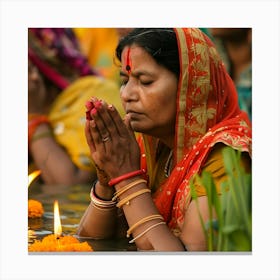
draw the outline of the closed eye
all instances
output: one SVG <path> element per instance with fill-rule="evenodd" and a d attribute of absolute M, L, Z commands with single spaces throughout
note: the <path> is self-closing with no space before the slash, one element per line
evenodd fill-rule
<path fill-rule="evenodd" d="M 149 85 L 153 83 L 153 81 L 141 81 L 141 84 L 144 85 Z"/>

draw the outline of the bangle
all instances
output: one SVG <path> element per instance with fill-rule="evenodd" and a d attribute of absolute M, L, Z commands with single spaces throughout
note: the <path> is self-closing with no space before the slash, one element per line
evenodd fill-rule
<path fill-rule="evenodd" d="M 127 185 L 118 191 L 116 192 L 115 193 L 112 199 L 112 201 L 114 201 L 122 194 L 131 188 L 141 183 L 147 183 L 147 181 L 143 179 L 139 179 L 139 180 L 134 181 L 131 183 Z"/>
<path fill-rule="evenodd" d="M 122 200 L 118 202 L 116 206 L 119 208 L 121 208 L 124 204 L 129 205 L 130 203 L 129 201 L 134 198 L 142 194 L 146 193 L 150 193 L 151 191 L 152 190 L 145 188 L 147 189 L 143 189 L 131 194 L 132 195 L 129 195 Z"/>
<path fill-rule="evenodd" d="M 143 175 L 146 174 L 146 170 L 144 169 L 140 169 L 140 170 L 129 172 L 131 173 L 127 173 L 116 178 L 110 180 L 108 184 L 109 186 L 113 186 L 126 179 L 128 179 L 139 175 Z"/>
<path fill-rule="evenodd" d="M 45 123 L 49 124 L 49 121 L 46 115 L 31 115 L 33 116 L 29 116 L 28 125 L 28 142 L 29 144 L 35 131 L 40 124 Z"/>
<path fill-rule="evenodd" d="M 93 207 L 102 211 L 109 211 L 114 210 L 114 207 L 101 207 L 91 201 L 90 205 Z"/>
<path fill-rule="evenodd" d="M 152 225 L 144 231 L 128 242 L 131 243 L 136 242 L 134 241 L 141 237 L 149 231 L 157 226 L 163 224 L 167 224 L 164 222 L 160 222 Z"/>
<path fill-rule="evenodd" d="M 90 194 L 91 202 L 92 202 L 94 206 L 96 206 L 100 208 L 112 208 L 116 206 L 116 202 L 110 200 L 110 201 L 103 200 L 98 198 L 97 197 L 94 190 L 95 190 L 96 182 L 95 183 L 91 189 Z"/>
<path fill-rule="evenodd" d="M 160 219 L 163 220 L 163 217 L 159 214 L 153 214 L 155 215 L 151 215 L 143 218 L 128 229 L 127 233 L 127 237 L 129 237 L 132 232 L 135 228 L 148 221 L 156 219 Z"/>
<path fill-rule="evenodd" d="M 42 138 L 51 137 L 53 137 L 53 135 L 52 131 L 47 131 L 40 133 L 36 134 L 31 138 L 31 142 L 33 142 Z"/>

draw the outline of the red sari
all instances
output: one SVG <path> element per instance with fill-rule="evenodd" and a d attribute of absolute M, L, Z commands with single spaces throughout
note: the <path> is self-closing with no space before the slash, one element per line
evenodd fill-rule
<path fill-rule="evenodd" d="M 180 234 L 184 220 L 184 214 L 191 200 L 190 189 L 190 180 L 194 174 L 199 173 L 209 153 L 214 145 L 219 142 L 236 149 L 248 152 L 251 156 L 251 124 L 246 113 L 240 110 L 238 106 L 238 98 L 234 83 L 229 76 L 213 44 L 207 36 L 198 29 L 188 28 L 175 28 L 179 50 L 180 68 L 180 76 L 177 94 L 177 113 L 174 146 L 174 168 L 169 177 L 157 190 L 154 195 L 154 201 L 159 211 L 175 234 Z M 149 136 L 143 135 L 144 145 L 142 145 L 142 165 L 146 167 L 150 178 L 154 176 L 153 172 L 156 168 L 156 151 L 158 140 Z"/>

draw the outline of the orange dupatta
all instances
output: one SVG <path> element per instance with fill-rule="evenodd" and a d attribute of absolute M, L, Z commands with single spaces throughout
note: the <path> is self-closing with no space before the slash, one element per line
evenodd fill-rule
<path fill-rule="evenodd" d="M 234 83 L 229 76 L 214 46 L 208 37 L 198 29 L 190 28 L 175 28 L 179 50 L 180 68 L 180 76 L 177 94 L 177 107 L 176 130 L 174 142 L 174 168 L 168 179 L 157 190 L 153 197 L 157 208 L 173 231 L 178 233 L 182 227 L 184 219 L 184 214 L 191 200 L 189 182 L 193 175 L 199 172 L 211 149 L 216 143 L 221 142 L 236 149 L 251 153 L 251 124 L 246 113 L 241 111 L 238 106 L 238 98 Z M 142 166 L 146 166 L 150 178 L 154 176 L 153 172 L 155 165 L 155 153 L 158 140 L 149 136 L 143 135 L 145 150 L 142 155 Z"/>

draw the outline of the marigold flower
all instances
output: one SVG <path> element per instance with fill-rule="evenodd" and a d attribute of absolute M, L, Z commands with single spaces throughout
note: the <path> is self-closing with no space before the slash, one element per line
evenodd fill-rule
<path fill-rule="evenodd" d="M 43 213 L 44 213 L 44 209 L 43 208 L 42 203 L 36 200 L 29 199 L 28 202 L 28 218 L 35 218 L 42 217 Z"/>
<path fill-rule="evenodd" d="M 34 243 L 29 246 L 29 252 L 57 252 L 55 251 L 64 252 L 86 252 L 93 251 L 90 245 L 86 242 L 84 242 L 80 243 L 79 240 L 72 236 L 63 236 L 58 238 L 53 234 L 43 237 L 42 241 L 37 240 L 36 239 Z"/>

